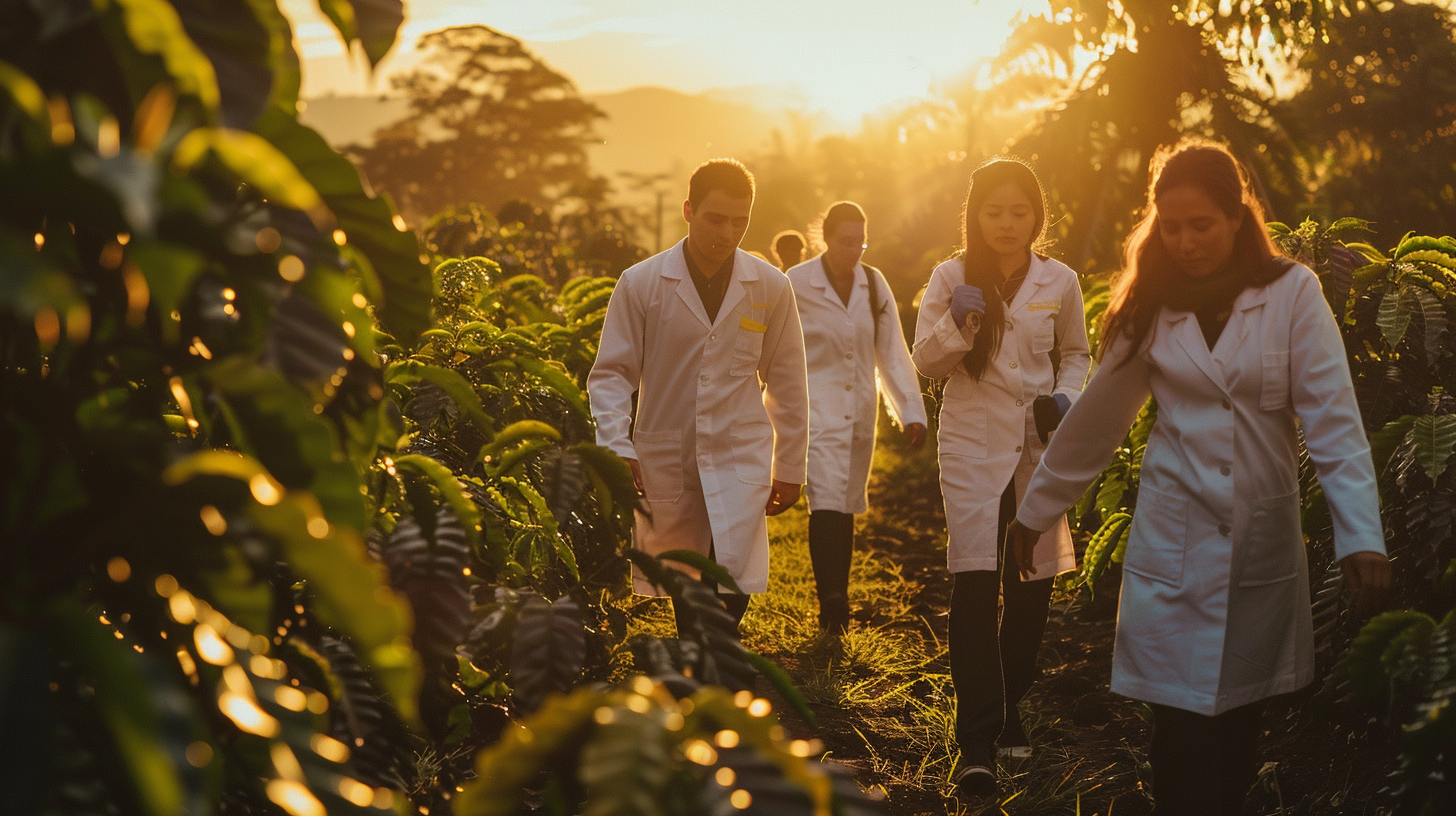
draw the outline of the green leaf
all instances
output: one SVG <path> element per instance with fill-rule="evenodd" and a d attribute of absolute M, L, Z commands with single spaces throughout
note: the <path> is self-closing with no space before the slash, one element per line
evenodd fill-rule
<path fill-rule="evenodd" d="M 202 254 L 177 243 L 137 238 L 127 250 L 131 260 L 136 263 L 145 278 L 150 295 L 150 304 L 160 318 L 158 322 L 166 343 L 177 343 L 181 325 L 167 316 L 178 309 L 191 291 L 196 278 L 206 268 L 207 260 Z"/>
<path fill-rule="evenodd" d="M 208 449 L 190 455 L 170 465 L 163 471 L 162 480 L 167 485 L 179 485 L 200 475 L 222 476 L 248 482 L 259 475 L 276 483 L 263 465 L 252 457 L 232 450 Z"/>
<path fill-rule="evenodd" d="M 561 439 L 560 431 L 548 424 L 537 420 L 521 420 L 506 427 L 486 445 L 482 447 L 477 458 L 483 460 L 486 456 L 497 453 L 509 445 L 529 439 L 543 439 L 555 442 Z"/>
<path fill-rule="evenodd" d="M 404 19 L 404 10 L 402 0 L 348 0 L 354 11 L 359 39 L 372 67 L 376 67 L 392 48 Z"/>
<path fill-rule="evenodd" d="M 1456 445 L 1456 415 L 1446 415 L 1436 416 L 1427 414 L 1415 417 L 1408 437 L 1413 441 L 1417 460 L 1426 474 L 1434 483 L 1447 468 L 1449 459 Z"/>
<path fill-rule="evenodd" d="M 358 28 L 353 6 L 346 0 L 317 0 L 318 8 L 332 23 L 347 47 L 351 45 L 358 37 Z"/>
<path fill-rule="evenodd" d="M 169 3 L 162 0 L 92 0 L 104 13 L 119 8 L 124 34 L 139 52 L 160 57 L 168 73 L 181 93 L 195 96 L 208 110 L 216 110 L 221 102 L 216 75 L 212 64 L 186 33 L 176 9 Z"/>
<path fill-rule="evenodd" d="M 1390 679 L 1382 659 L 1393 641 L 1410 627 L 1433 628 L 1436 621 L 1423 613 L 1412 610 L 1398 610 L 1384 613 L 1372 619 L 1359 632 L 1347 656 L 1336 669 L 1337 677 L 1348 685 L 1352 696 L 1358 700 L 1374 701 L 1383 698 Z"/>
<path fill-rule="evenodd" d="M 396 214 L 386 199 L 368 194 L 353 163 L 329 146 L 319 134 L 280 110 L 266 111 L 253 128 L 287 156 L 321 196 L 345 234 L 349 245 L 359 249 L 368 259 L 381 291 L 364 290 L 367 297 L 376 302 L 376 314 L 385 329 L 407 348 L 415 345 L 417 336 L 431 326 L 431 303 L 434 281 L 427 265 L 421 259 L 421 251 L 415 233 L 396 227 Z"/>
<path fill-rule="evenodd" d="M 760 674 L 764 676 L 797 713 L 813 728 L 817 728 L 817 720 L 804 695 L 794 684 L 788 673 L 775 662 L 753 651 L 745 649 L 748 661 Z"/>
<path fill-rule="evenodd" d="M 725 567 L 702 554 L 690 550 L 676 549 L 660 553 L 656 556 L 663 560 L 674 561 L 688 565 L 698 570 L 719 584 L 735 593 L 744 594 Z"/>
<path fill-rule="evenodd" d="M 587 791 L 582 816 L 668 816 L 663 804 L 667 801 L 666 788 L 675 771 L 667 747 L 670 736 L 660 717 L 623 707 L 611 709 L 614 714 L 609 722 L 598 727 L 582 752 L 577 775 Z"/>
<path fill-rule="evenodd" d="M 1385 294 L 1379 307 L 1376 322 L 1389 348 L 1395 349 L 1404 337 L 1409 325 L 1411 317 L 1410 301 L 1406 287 L 1400 287 Z"/>
<path fill-rule="evenodd" d="M 277 505 L 252 504 L 248 516 L 257 528 L 278 542 L 291 569 L 308 584 L 319 620 L 349 635 L 403 715 L 413 720 L 419 680 L 417 662 L 408 642 L 410 616 L 407 605 L 389 588 L 380 565 L 368 557 L 359 534 L 347 528 L 331 524 L 325 530 L 316 526 L 322 515 L 316 499 L 304 491 L 289 491 Z"/>
<path fill-rule="evenodd" d="M 518 357 L 514 361 L 519 368 L 541 379 L 554 390 L 583 417 L 590 417 L 590 412 L 580 387 L 563 371 L 547 360 L 522 357 Z"/>
<path fill-rule="evenodd" d="M 320 227 L 330 222 L 332 215 L 319 193 L 299 171 L 288 157 L 266 139 L 252 132 L 210 127 L 193 129 L 179 142 L 172 158 L 173 168 L 185 173 L 208 155 L 212 155 L 242 180 L 257 188 L 264 197 L 280 205 L 305 212 Z"/>
<path fill-rule="evenodd" d="M 481 402 L 470 383 L 464 376 L 453 370 L 408 360 L 390 364 L 385 371 L 385 382 L 402 381 L 412 378 L 429 382 L 441 388 L 457 407 L 487 439 L 494 435 L 494 423 L 484 412 Z"/>
<path fill-rule="evenodd" d="M 9 63 L 0 60 L 0 87 L 19 110 L 28 117 L 27 140 L 31 149 L 36 150 L 43 148 L 50 142 L 49 115 L 44 94 L 40 87 L 32 78 Z"/>
<path fill-rule="evenodd" d="M 445 465 L 427 456 L 415 453 L 394 457 L 395 466 L 411 469 L 424 476 L 434 484 L 447 504 L 452 508 L 465 530 L 468 540 L 472 543 L 478 541 L 482 523 L 479 509 L 465 491 L 464 487 L 454 473 Z"/>

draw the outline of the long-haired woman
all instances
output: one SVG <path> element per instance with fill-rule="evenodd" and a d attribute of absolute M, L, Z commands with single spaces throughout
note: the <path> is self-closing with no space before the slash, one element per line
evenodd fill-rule
<path fill-rule="evenodd" d="M 1150 393 L 1160 409 L 1143 457 L 1136 512 L 1125 554 L 1111 686 L 1113 691 L 1153 705 L 1154 731 L 1150 754 L 1159 814 L 1237 814 L 1252 781 L 1263 700 L 1305 686 L 1313 679 L 1313 637 L 1298 484 L 1298 439 L 1300 428 L 1333 517 L 1336 554 L 1363 609 L 1380 605 L 1389 581 L 1375 475 L 1337 325 L 1312 271 L 1276 255 L 1243 169 L 1225 147 L 1194 141 L 1160 153 L 1153 161 L 1146 214 L 1126 243 L 1126 266 L 1106 317 L 1098 370 L 1045 453 L 1008 534 L 1019 556 L 1027 554 L 1111 459 Z"/>
<path fill-rule="evenodd" d="M 835 635 L 844 632 L 850 621 L 848 586 L 854 540 L 854 515 L 867 510 L 867 484 L 874 451 L 879 400 L 882 393 L 892 418 L 905 432 L 910 449 L 922 446 L 926 431 L 926 412 L 915 371 L 910 360 L 893 294 L 879 271 L 860 262 L 867 242 L 867 217 L 856 203 L 842 200 L 828 208 L 816 231 L 825 246 L 821 254 L 788 270 L 803 327 L 810 396 L 810 437 L 805 494 L 809 508 L 809 545 L 820 610 L 820 626 Z"/>
<path fill-rule="evenodd" d="M 948 533 L 948 565 L 954 579 L 950 615 L 949 658 L 956 699 L 956 734 L 961 756 L 955 779 L 959 791 L 973 795 L 994 795 L 996 747 L 1019 757 L 1030 750 L 1016 707 L 1037 676 L 1036 657 L 1045 626 L 1053 575 L 1075 567 L 1075 558 L 1065 520 L 1041 540 L 1034 554 L 1035 578 L 1020 572 L 1005 548 L 1004 531 L 1044 448 L 1047 433 L 1081 391 L 1090 363 L 1079 284 L 1074 270 L 1035 251 L 1045 234 L 1046 210 L 1043 192 L 1031 167 L 1014 159 L 995 159 L 973 172 L 963 214 L 963 251 L 935 268 L 921 302 L 912 357 L 922 375 L 945 381 L 937 440 Z"/>

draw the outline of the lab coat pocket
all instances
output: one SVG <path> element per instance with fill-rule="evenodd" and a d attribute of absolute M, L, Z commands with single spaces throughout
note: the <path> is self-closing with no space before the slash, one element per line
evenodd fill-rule
<path fill-rule="evenodd" d="M 641 468 L 647 501 L 676 501 L 684 491 L 683 469 L 682 432 L 674 431 L 645 432 L 639 431 L 634 435 L 633 443 Z"/>
<path fill-rule="evenodd" d="M 1165 494 L 1143 485 L 1139 489 L 1139 495 L 1123 566 L 1125 571 L 1177 587 L 1182 587 L 1188 522 L 1188 502 L 1186 498 Z"/>
<path fill-rule="evenodd" d="M 1286 409 L 1290 404 L 1289 352 L 1267 352 L 1262 355 L 1262 375 L 1260 405 L 1260 410 L 1273 411 Z"/>
<path fill-rule="evenodd" d="M 747 485 L 771 486 L 773 445 L 774 437 L 772 427 L 765 424 L 736 424 L 729 430 L 733 448 L 731 458 L 739 480 Z"/>
<path fill-rule="evenodd" d="M 946 398 L 941 411 L 938 441 L 942 452 L 982 459 L 987 457 L 988 416 L 986 406 L 982 404 L 971 404 L 964 400 L 953 398 L 952 386 L 960 384 L 954 379 L 947 386 Z"/>
<path fill-rule="evenodd" d="M 740 321 L 729 370 L 730 376 L 748 376 L 755 373 L 760 362 L 766 329 L 767 328 L 744 316 Z"/>
<path fill-rule="evenodd" d="M 1030 349 L 1033 353 L 1042 354 L 1051 352 L 1055 346 L 1055 328 L 1054 319 L 1051 312 L 1039 312 L 1045 317 L 1037 317 L 1032 327 L 1030 345 Z"/>
<path fill-rule="evenodd" d="M 1300 523 L 1299 493 L 1295 492 L 1282 496 L 1264 499 L 1255 502 L 1239 561 L 1237 575 L 1237 586 L 1242 587 L 1262 586 L 1295 578 L 1299 571 L 1299 555 L 1303 545 Z"/>

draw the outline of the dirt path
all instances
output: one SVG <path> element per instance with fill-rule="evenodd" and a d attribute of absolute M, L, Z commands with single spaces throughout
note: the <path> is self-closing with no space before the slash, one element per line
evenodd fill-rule
<path fill-rule="evenodd" d="M 804 514 L 788 515 L 775 524 L 775 571 L 782 573 L 745 622 L 745 641 L 783 664 L 812 703 L 817 730 L 790 713 L 783 716 L 793 735 L 822 738 L 830 758 L 851 765 L 862 784 L 884 791 L 893 814 L 1069 814 L 1135 816 L 1152 813 L 1146 752 L 1150 732 L 1147 707 L 1109 692 L 1115 599 L 1104 597 L 1090 607 L 1063 596 L 1053 609 L 1038 662 L 1044 673 L 1023 705 L 1023 718 L 1037 751 L 1031 759 L 1003 766 L 999 801 L 972 811 L 950 796 L 954 753 L 950 691 L 944 651 L 951 580 L 945 569 L 944 523 L 933 451 L 904 456 L 890 448 L 878 455 L 869 513 L 861 521 L 851 593 L 856 625 L 839 650 L 813 639 L 814 601 L 803 537 Z M 1247 814 L 1379 814 L 1379 791 L 1391 766 L 1391 740 L 1369 730 L 1363 716 L 1318 690 L 1319 685 L 1272 702 L 1266 714 L 1260 782 L 1245 803 Z"/>

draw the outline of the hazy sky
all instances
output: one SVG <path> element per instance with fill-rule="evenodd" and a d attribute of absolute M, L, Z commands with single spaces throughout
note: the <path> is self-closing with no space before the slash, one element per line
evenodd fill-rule
<path fill-rule="evenodd" d="M 648 0 L 407 0 L 407 19 L 398 45 L 382 66 L 382 74 L 409 67 L 418 35 L 449 25 L 483 23 L 523 40 L 549 63 L 573 78 L 585 93 L 609 91 L 640 85 L 661 85 L 686 91 L 771 85 L 798 96 L 808 110 L 822 110 L 846 125 L 889 101 L 926 95 L 937 81 L 952 78 L 977 60 L 997 52 L 1013 17 L 1024 8 L 1036 13 L 1047 7 L 1043 0 Z M 382 77 L 372 81 L 347 58 L 337 35 L 317 10 L 316 0 L 281 0 L 292 21 L 304 61 L 304 96 L 388 90 Z"/>

